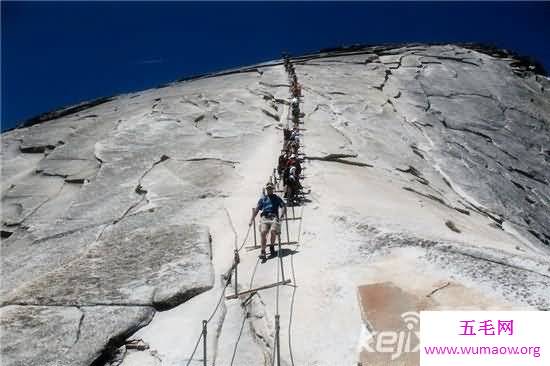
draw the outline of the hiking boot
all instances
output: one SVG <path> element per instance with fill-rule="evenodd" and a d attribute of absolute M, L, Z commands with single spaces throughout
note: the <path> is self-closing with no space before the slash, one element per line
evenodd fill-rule
<path fill-rule="evenodd" d="M 274 246 L 275 245 L 270 245 L 269 250 L 270 248 L 270 257 L 274 257 L 276 256 L 276 252 Z"/>
<path fill-rule="evenodd" d="M 265 252 L 261 252 L 259 256 L 259 259 L 263 262 L 261 263 L 265 263 L 267 259 L 266 254 Z"/>

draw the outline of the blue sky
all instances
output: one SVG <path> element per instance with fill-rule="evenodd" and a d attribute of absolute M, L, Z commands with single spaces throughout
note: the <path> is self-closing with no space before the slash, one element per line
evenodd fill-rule
<path fill-rule="evenodd" d="M 277 58 L 283 50 L 298 54 L 343 44 L 363 43 L 372 44 L 399 42 L 487 42 L 534 57 L 550 71 L 550 3 L 503 2 L 472 3 L 359 2 L 347 3 L 340 2 L 214 3 L 171 2 L 167 3 L 61 2 L 2 2 L 2 130 L 12 127 L 20 121 L 53 109 L 86 100 L 149 88 L 185 76 L 250 64 Z"/>

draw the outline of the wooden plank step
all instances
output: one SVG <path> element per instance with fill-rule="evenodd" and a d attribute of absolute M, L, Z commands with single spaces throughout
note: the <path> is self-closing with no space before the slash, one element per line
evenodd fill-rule
<path fill-rule="evenodd" d="M 307 155 L 303 152 L 298 152 L 297 155 Z M 283 149 L 279 150 L 282 152 L 286 152 L 288 150 Z"/>
<path fill-rule="evenodd" d="M 272 288 L 279 285 L 285 285 L 291 282 L 291 281 L 292 280 L 288 279 L 287 280 L 281 281 L 271 284 L 262 286 L 252 289 L 248 290 L 235 294 L 227 296 L 226 295 L 226 299 L 235 299 L 242 295 L 250 294 L 251 293 L 266 289 Z"/>
<path fill-rule="evenodd" d="M 244 247 L 248 250 L 247 251 L 257 250 L 255 249 L 259 249 L 262 247 L 259 245 L 255 246 L 250 246 Z M 299 243 L 296 241 L 291 241 L 289 242 L 282 242 L 281 245 L 295 245 Z M 278 243 L 274 243 L 275 247 L 279 246 L 278 245 Z M 270 245 L 268 244 L 265 246 L 267 247 Z"/>

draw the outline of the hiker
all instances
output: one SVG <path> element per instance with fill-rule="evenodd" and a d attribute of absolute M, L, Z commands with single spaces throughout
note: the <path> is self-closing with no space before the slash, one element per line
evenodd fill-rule
<path fill-rule="evenodd" d="M 299 147 L 299 145 L 300 140 L 299 139 L 299 134 L 295 127 L 293 130 L 288 130 L 287 128 L 284 132 L 284 141 L 283 148 L 286 152 L 290 152 L 292 143 L 296 142 Z"/>
<path fill-rule="evenodd" d="M 273 183 L 268 182 L 265 187 L 267 194 L 262 196 L 259 200 L 256 208 L 254 210 L 249 225 L 253 225 L 254 220 L 258 212 L 261 211 L 260 231 L 261 233 L 261 249 L 260 258 L 264 263 L 266 259 L 266 245 L 268 232 L 271 232 L 270 241 L 270 256 L 275 257 L 275 249 L 274 247 L 276 238 L 281 232 L 281 227 L 279 221 L 279 209 L 282 208 L 283 212 L 282 216 L 283 218 L 286 212 L 286 207 L 283 200 L 277 195 L 273 193 L 274 189 Z"/>
<path fill-rule="evenodd" d="M 280 155 L 278 160 L 278 164 L 277 171 L 280 179 L 283 180 L 283 184 L 284 184 L 283 175 L 287 165 L 286 166 L 289 157 L 286 151 L 283 151 Z"/>
<path fill-rule="evenodd" d="M 292 116 L 296 118 L 299 118 L 300 116 L 300 112 L 299 105 L 297 102 L 296 104 L 292 104 L 291 108 Z"/>
<path fill-rule="evenodd" d="M 300 175 L 302 170 L 300 162 L 296 154 L 291 154 L 290 158 L 287 160 L 286 165 L 288 167 L 295 167 L 296 169 L 296 173 L 299 178 Z"/>
<path fill-rule="evenodd" d="M 288 172 L 287 182 L 285 196 L 287 198 L 288 202 L 293 204 L 297 203 L 298 199 L 298 194 L 302 187 L 299 181 L 299 175 L 297 167 L 293 165 L 289 167 Z"/>
<path fill-rule="evenodd" d="M 288 151 L 292 154 L 296 155 L 298 154 L 299 146 L 299 142 L 294 140 L 289 140 L 287 148 L 287 152 Z"/>
<path fill-rule="evenodd" d="M 285 143 L 289 140 L 291 136 L 291 132 L 288 128 L 284 128 L 283 131 L 284 141 Z"/>
<path fill-rule="evenodd" d="M 293 82 L 291 87 L 291 91 L 292 95 L 296 97 L 300 97 L 301 95 L 301 85 L 297 82 Z"/>
<path fill-rule="evenodd" d="M 299 143 L 299 136 L 300 134 L 299 129 L 295 128 L 294 127 L 290 133 L 289 139 L 293 141 L 295 141 Z"/>
<path fill-rule="evenodd" d="M 300 145 L 299 139 L 289 139 L 284 143 L 283 147 L 283 151 L 288 155 L 293 154 L 297 155 L 299 153 L 299 149 Z"/>
<path fill-rule="evenodd" d="M 283 52 L 282 55 L 283 62 L 285 66 L 285 68 L 289 68 L 288 67 L 290 64 L 290 60 L 289 55 L 285 52 Z"/>
<path fill-rule="evenodd" d="M 292 113 L 296 115 L 299 114 L 299 101 L 297 97 L 293 97 L 291 100 L 291 105 Z"/>
<path fill-rule="evenodd" d="M 283 162 L 280 162 L 281 179 L 285 188 L 285 192 L 284 197 L 289 199 L 289 192 L 291 192 L 291 188 L 301 189 L 301 185 L 299 181 L 302 170 L 302 168 L 299 160 L 295 154 L 291 154 L 289 158 Z"/>
<path fill-rule="evenodd" d="M 287 58 L 285 58 L 284 61 L 285 70 L 289 73 L 292 66 L 289 59 Z"/>
<path fill-rule="evenodd" d="M 289 154 L 293 152 L 297 153 L 299 147 L 300 141 L 299 136 L 299 132 L 295 127 L 293 130 L 285 129 L 283 129 L 284 135 L 283 147 L 283 151 Z"/>

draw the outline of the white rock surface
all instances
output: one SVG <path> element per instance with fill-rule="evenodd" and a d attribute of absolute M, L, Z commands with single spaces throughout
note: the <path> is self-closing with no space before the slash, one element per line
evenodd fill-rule
<path fill-rule="evenodd" d="M 243 244 L 251 209 L 276 164 L 290 100 L 287 76 L 281 63 L 273 62 L 104 100 L 97 104 L 50 115 L 53 119 L 2 134 L 2 282 L 1 286 L 2 354 L 5 365 L 44 365 L 60 359 L 72 365 L 107 364 L 120 366 L 179 365 L 188 362 L 201 330 L 201 321 L 208 318 L 208 361 L 217 365 L 270 365 L 274 347 L 274 316 L 278 310 L 281 321 L 281 353 L 283 365 L 356 365 L 358 361 L 378 365 L 383 362 L 362 348 L 365 323 L 377 326 L 396 315 L 395 302 L 415 310 L 423 308 L 550 309 L 550 249 L 550 81 L 525 69 L 512 58 L 457 46 L 409 46 L 326 52 L 293 59 L 303 92 L 300 107 L 305 114 L 302 140 L 306 157 L 303 184 L 312 190 L 305 205 L 294 210 L 302 220 L 289 221 L 288 236 L 297 246 L 284 246 L 284 272 L 294 285 L 264 290 L 248 299 L 222 301 L 213 315 L 225 285 L 219 278 L 231 266 L 235 245 Z M 239 268 L 239 290 L 276 282 L 279 263 L 274 259 L 258 266 L 256 252 L 242 250 Z M 126 337 L 144 340 L 149 350 L 128 350 L 108 360 Z M 380 310 L 372 303 L 378 291 L 393 291 L 398 295 Z M 202 365 L 201 344 L 190 365 Z M 246 246 L 253 243 L 253 233 L 248 233 Z M 38 345 L 32 352 L 23 345 Z"/>

